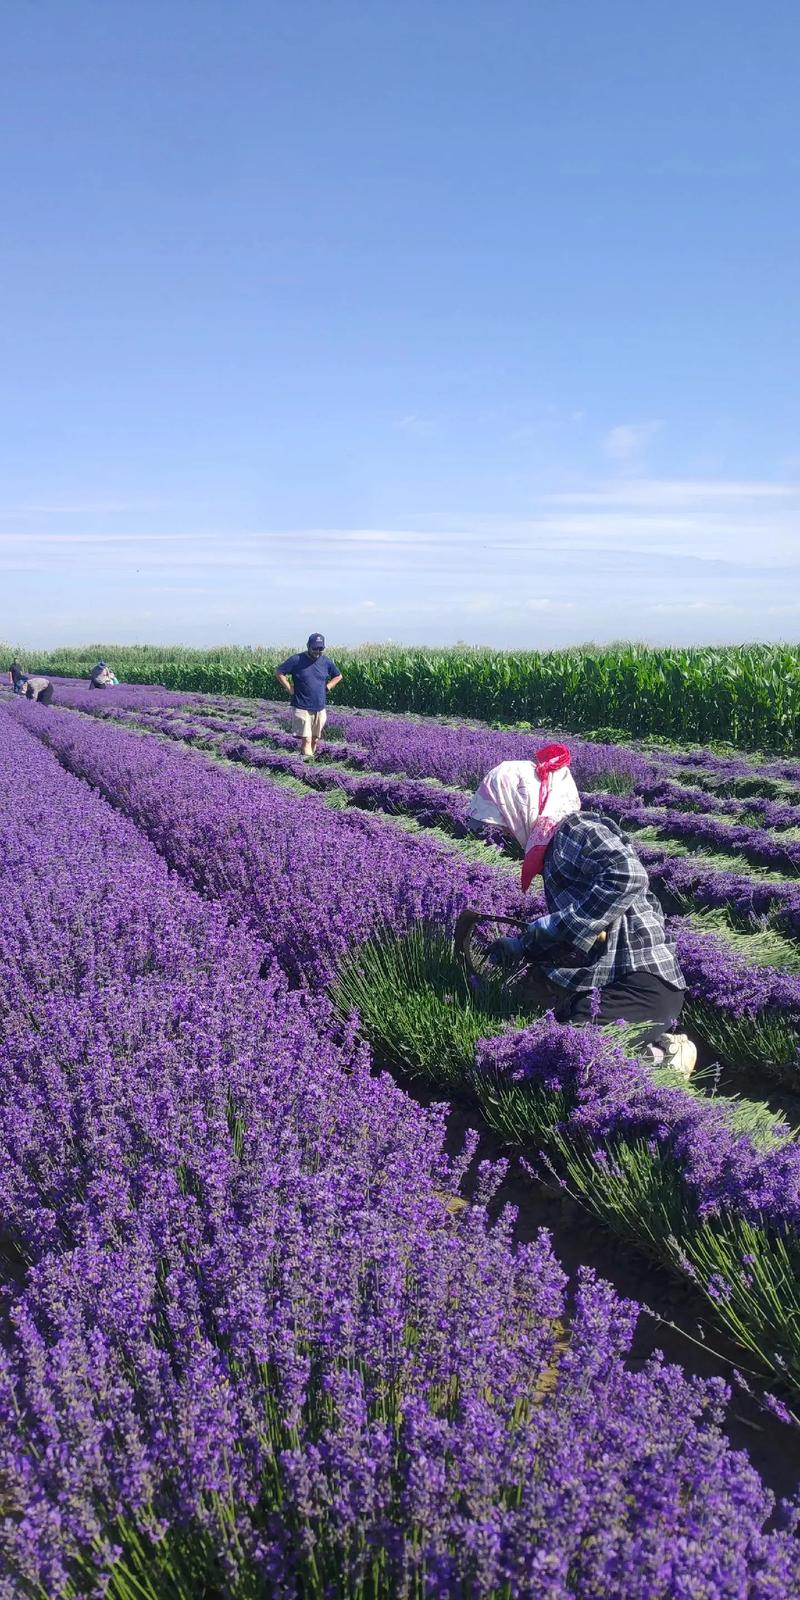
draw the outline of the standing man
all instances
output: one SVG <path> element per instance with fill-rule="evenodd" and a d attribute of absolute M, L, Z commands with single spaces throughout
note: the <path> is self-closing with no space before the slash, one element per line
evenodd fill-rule
<path fill-rule="evenodd" d="M 19 663 L 15 660 L 10 665 L 9 672 L 14 694 L 20 696 L 24 693 L 25 676 Z"/>
<path fill-rule="evenodd" d="M 307 760 L 313 759 L 326 719 L 327 693 L 340 683 L 342 676 L 333 660 L 325 654 L 325 637 L 319 633 L 309 635 L 306 651 L 288 658 L 275 670 L 275 677 L 285 690 L 290 693 L 293 710 L 293 732 L 299 741 L 302 757 Z"/>

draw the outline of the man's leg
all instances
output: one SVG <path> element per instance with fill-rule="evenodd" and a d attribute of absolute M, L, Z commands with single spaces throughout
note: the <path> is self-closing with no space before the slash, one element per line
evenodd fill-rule
<path fill-rule="evenodd" d="M 312 758 L 312 718 L 310 713 L 299 709 L 294 709 L 292 731 L 297 739 L 300 756 L 305 760 Z"/>
<path fill-rule="evenodd" d="M 311 755 L 315 756 L 318 743 L 320 739 L 326 720 L 326 712 L 323 710 L 312 715 L 310 720 L 311 724 Z"/>

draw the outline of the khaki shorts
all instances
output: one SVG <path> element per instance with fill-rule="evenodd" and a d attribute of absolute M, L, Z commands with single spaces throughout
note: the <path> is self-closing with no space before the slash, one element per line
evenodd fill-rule
<path fill-rule="evenodd" d="M 297 737 L 314 740 L 319 738 L 326 721 L 327 714 L 325 709 L 315 712 L 299 709 L 294 709 L 292 719 L 292 733 Z"/>

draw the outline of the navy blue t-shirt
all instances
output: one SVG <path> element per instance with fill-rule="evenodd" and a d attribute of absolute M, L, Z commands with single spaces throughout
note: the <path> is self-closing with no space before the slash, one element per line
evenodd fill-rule
<path fill-rule="evenodd" d="M 293 689 L 291 703 L 293 707 L 313 712 L 326 708 L 326 685 L 329 680 L 339 675 L 337 666 L 332 659 L 324 654 L 314 659 L 307 651 L 291 656 L 276 669 L 281 673 L 292 677 Z"/>

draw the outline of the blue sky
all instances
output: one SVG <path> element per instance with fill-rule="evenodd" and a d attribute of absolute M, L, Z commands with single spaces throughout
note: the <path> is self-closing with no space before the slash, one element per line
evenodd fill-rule
<path fill-rule="evenodd" d="M 800 235 L 797 71 L 800 11 L 793 0 L 351 0 L 5 0 L 0 27 L 0 636 L 26 645 L 88 641 L 295 642 L 320 627 L 331 641 L 394 640 L 540 646 L 628 637 L 677 642 L 800 637 Z"/>

